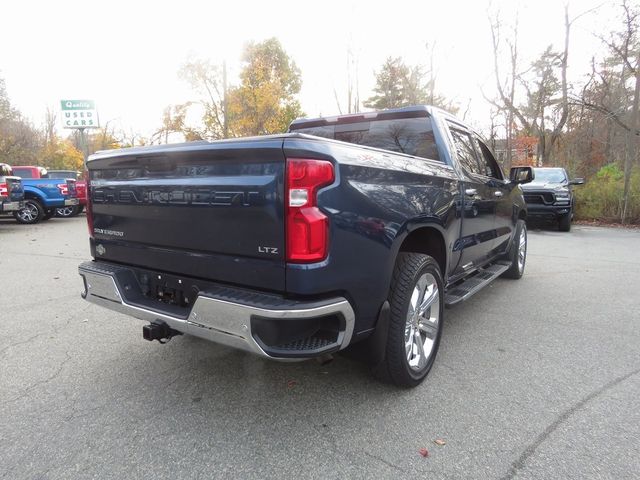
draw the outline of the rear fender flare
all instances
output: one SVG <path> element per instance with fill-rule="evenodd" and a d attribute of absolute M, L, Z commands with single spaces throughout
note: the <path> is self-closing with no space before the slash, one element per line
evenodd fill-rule
<path fill-rule="evenodd" d="M 403 244 L 411 234 L 423 229 L 429 229 L 439 234 L 441 240 L 444 244 L 444 257 L 441 264 L 442 275 L 446 282 L 448 263 L 450 256 L 447 248 L 446 241 L 447 236 L 445 228 L 442 226 L 439 218 L 434 217 L 429 219 L 421 219 L 406 222 L 398 231 L 396 236 L 393 241 L 389 258 L 389 262 L 386 269 L 389 286 L 390 287 L 391 278 L 397 257 Z"/>
<path fill-rule="evenodd" d="M 41 191 L 31 186 L 23 186 L 24 192 L 24 196 L 25 200 L 28 199 L 33 199 L 39 201 L 43 207 L 46 207 L 46 201 Z"/>

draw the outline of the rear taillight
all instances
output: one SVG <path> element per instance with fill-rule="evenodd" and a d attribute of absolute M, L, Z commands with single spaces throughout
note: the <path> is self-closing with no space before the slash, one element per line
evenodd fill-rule
<path fill-rule="evenodd" d="M 92 210 L 91 193 L 91 187 L 88 170 L 85 170 L 86 186 L 86 214 L 87 224 L 89 232 L 90 237 L 93 238 L 94 234 L 93 214 Z"/>
<path fill-rule="evenodd" d="M 0 183 L 0 196 L 7 196 L 9 195 L 8 188 L 8 184 L 6 183 Z"/>
<path fill-rule="evenodd" d="M 289 262 L 300 263 L 308 263 L 320 261 L 326 258 L 328 253 L 329 237 L 329 226 L 328 219 L 320 210 L 317 205 L 317 193 L 318 189 L 333 182 L 335 177 L 332 162 L 321 160 L 292 158 L 287 160 L 287 177 L 285 197 L 286 201 L 286 257 Z"/>
<path fill-rule="evenodd" d="M 66 183 L 62 183 L 64 184 L 57 184 L 57 187 L 60 191 L 61 195 L 66 196 L 68 195 L 68 188 Z"/>

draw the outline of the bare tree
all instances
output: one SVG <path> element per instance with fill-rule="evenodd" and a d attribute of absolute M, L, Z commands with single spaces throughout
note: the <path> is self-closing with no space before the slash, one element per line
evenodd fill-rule
<path fill-rule="evenodd" d="M 145 138 L 142 134 L 130 127 L 128 131 L 123 128 L 120 132 L 119 136 L 122 140 L 122 147 L 130 147 L 141 146 L 147 144 L 149 140 Z"/>
<path fill-rule="evenodd" d="M 516 80 L 518 76 L 518 16 L 516 19 L 511 38 L 505 40 L 509 53 L 509 71 L 503 79 L 499 66 L 499 53 L 501 41 L 501 23 L 498 15 L 493 19 L 489 19 L 491 27 L 493 49 L 494 67 L 494 72 L 498 91 L 500 98 L 500 103 L 484 97 L 496 108 L 497 112 L 501 112 L 504 116 L 505 139 L 503 165 L 506 170 L 510 170 L 513 160 L 514 132 L 514 123 L 515 116 L 518 111 L 515 106 L 515 90 Z"/>
<path fill-rule="evenodd" d="M 358 55 L 354 53 L 353 46 L 350 44 L 347 54 L 347 69 L 348 93 L 347 97 L 348 113 L 355 113 L 360 111 L 359 86 L 359 74 L 358 70 L 359 64 L 359 59 Z"/>
<path fill-rule="evenodd" d="M 565 7 L 564 19 L 565 23 L 564 47 L 562 53 L 554 53 L 550 46 L 526 72 L 517 72 L 518 53 L 517 46 L 517 21 L 513 33 L 513 39 L 506 41 L 510 55 L 510 71 L 506 78 L 502 76 L 499 67 L 499 55 L 501 47 L 501 25 L 499 17 L 490 20 L 494 58 L 494 73 L 499 97 L 498 101 L 492 103 L 498 108 L 508 112 L 507 125 L 508 150 L 510 156 L 513 124 L 517 120 L 526 132 L 538 138 L 538 161 L 541 165 L 550 161 L 555 146 L 567 121 L 569 113 L 567 71 L 571 22 L 569 19 L 568 6 Z M 528 103 L 523 107 L 515 104 L 516 81 L 526 90 Z M 538 79 L 534 89 L 530 88 L 531 83 L 524 75 L 532 71 Z M 556 67 L 561 73 L 558 81 L 554 71 Z M 559 92 L 559 96 L 556 95 L 556 87 Z M 508 163 L 512 160 L 508 156 Z"/>
<path fill-rule="evenodd" d="M 207 60 L 196 59 L 189 61 L 182 66 L 179 75 L 188 82 L 202 97 L 197 101 L 204 109 L 203 121 L 205 129 L 199 136 L 215 139 L 227 138 L 231 135 L 229 123 L 227 74 L 226 63 L 221 66 L 213 64 Z"/>
<path fill-rule="evenodd" d="M 45 114 L 45 123 L 44 128 L 45 140 L 45 147 L 54 144 L 56 139 L 56 122 L 57 118 L 56 111 L 53 107 L 47 106 Z"/>
<path fill-rule="evenodd" d="M 186 125 L 186 118 L 191 102 L 187 102 L 183 104 L 169 105 L 163 110 L 161 126 L 152 134 L 150 140 L 151 144 L 169 143 L 170 135 L 176 133 L 182 134 L 188 141 L 202 139 L 201 133 L 196 131 Z"/>
<path fill-rule="evenodd" d="M 353 41 L 351 38 L 347 47 L 346 58 L 347 88 L 346 109 L 343 109 L 336 87 L 333 90 L 337 108 L 340 114 L 347 113 L 356 113 L 360 111 L 359 84 L 359 56 L 357 52 L 354 52 Z"/>

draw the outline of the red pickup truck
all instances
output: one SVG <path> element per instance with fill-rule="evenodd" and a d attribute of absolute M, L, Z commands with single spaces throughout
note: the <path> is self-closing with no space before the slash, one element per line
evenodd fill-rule
<path fill-rule="evenodd" d="M 86 205 L 87 199 L 87 191 L 86 182 L 81 180 L 78 172 L 74 170 L 48 170 L 42 167 L 36 166 L 13 166 L 14 174 L 23 178 L 40 178 L 65 179 L 70 178 L 76 180 L 76 184 L 77 196 L 79 201 L 78 205 L 67 206 L 56 208 L 55 215 L 58 217 L 72 217 L 77 215 L 83 211 Z"/>

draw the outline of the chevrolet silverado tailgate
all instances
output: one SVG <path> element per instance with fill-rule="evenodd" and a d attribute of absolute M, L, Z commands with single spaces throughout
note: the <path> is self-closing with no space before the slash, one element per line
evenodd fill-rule
<path fill-rule="evenodd" d="M 90 207 L 93 219 L 92 254 L 98 259 L 118 262 L 170 273 L 273 290 L 284 290 L 284 204 L 283 200 L 285 161 L 282 148 L 282 138 L 268 137 L 263 139 L 249 139 L 210 143 L 206 142 L 98 153 L 88 160 Z"/>

